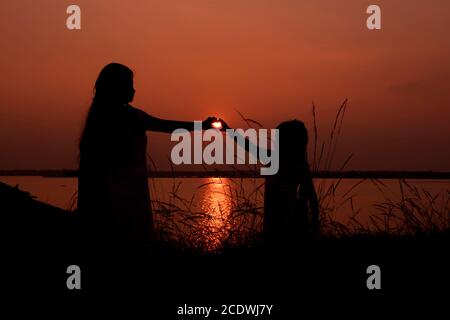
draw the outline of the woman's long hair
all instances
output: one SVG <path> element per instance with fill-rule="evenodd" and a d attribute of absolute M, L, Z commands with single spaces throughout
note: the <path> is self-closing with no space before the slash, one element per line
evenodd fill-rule
<path fill-rule="evenodd" d="M 120 106 L 128 103 L 132 101 L 134 96 L 133 79 L 133 71 L 124 65 L 117 63 L 110 63 L 102 69 L 95 83 L 94 90 L 94 96 L 86 118 L 85 126 L 81 135 L 79 147 L 79 158 L 81 159 L 87 151 L 87 143 L 95 125 L 98 121 L 112 113 Z"/>

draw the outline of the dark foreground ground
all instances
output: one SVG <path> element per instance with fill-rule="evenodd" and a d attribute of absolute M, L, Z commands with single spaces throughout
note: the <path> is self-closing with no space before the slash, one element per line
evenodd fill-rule
<path fill-rule="evenodd" d="M 312 312 L 317 316 L 305 318 L 315 318 L 327 314 L 343 314 L 355 312 L 356 308 L 364 305 L 368 313 L 385 308 L 412 311 L 417 305 L 412 301 L 433 301 L 433 308 L 447 306 L 437 301 L 448 299 L 450 290 L 449 236 L 444 234 L 408 238 L 404 237 L 357 236 L 345 239 L 320 239 L 291 250 L 268 252 L 262 247 L 231 249 L 221 254 L 205 255 L 182 251 L 172 247 L 160 246 L 149 257 L 126 255 L 103 258 L 101 252 L 88 259 L 80 242 L 79 224 L 76 215 L 34 200 L 26 193 L 0 183 L 1 226 L 5 247 L 2 264 L 7 270 L 3 273 L 2 290 L 10 299 L 18 299 L 26 306 L 26 296 L 34 300 L 41 298 L 53 302 L 61 298 L 70 303 L 97 302 L 105 298 L 120 302 L 108 304 L 109 311 L 124 305 L 125 301 L 131 301 L 147 311 L 147 319 L 205 319 L 203 315 L 191 316 L 176 315 L 179 306 L 210 306 L 219 312 L 207 318 L 230 319 L 299 319 Z M 234 305 L 265 304 L 274 305 L 270 316 L 220 315 L 224 304 Z M 367 276 L 366 270 L 369 265 L 378 265 L 381 269 L 381 290 L 369 290 L 366 285 Z M 66 284 L 68 265 L 78 265 L 81 269 L 81 290 L 68 290 Z"/>

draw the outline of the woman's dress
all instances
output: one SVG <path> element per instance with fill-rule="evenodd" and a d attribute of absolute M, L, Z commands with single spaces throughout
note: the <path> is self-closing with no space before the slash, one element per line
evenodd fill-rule
<path fill-rule="evenodd" d="M 83 142 L 80 157 L 79 186 L 78 193 L 78 207 L 85 233 L 85 237 L 90 245 L 101 245 L 100 251 L 109 249 L 116 250 L 144 250 L 149 247 L 153 233 L 153 223 L 147 173 L 147 143 L 146 128 L 142 120 L 141 111 L 130 106 L 119 106 L 106 116 L 98 117 L 98 121 L 90 121 L 91 125 L 85 129 L 86 137 Z"/>

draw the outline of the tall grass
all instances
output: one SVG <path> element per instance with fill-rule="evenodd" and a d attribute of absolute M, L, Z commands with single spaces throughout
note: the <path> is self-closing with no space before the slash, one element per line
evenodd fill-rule
<path fill-rule="evenodd" d="M 346 190 L 341 190 L 342 176 L 335 179 L 319 179 L 316 184 L 320 205 L 321 227 L 321 234 L 333 237 L 347 237 L 361 234 L 382 235 L 410 235 L 448 233 L 450 229 L 450 189 L 442 192 L 433 194 L 424 188 L 419 188 L 402 179 L 398 180 L 399 195 L 396 191 L 394 197 L 387 195 L 391 190 L 381 181 L 377 179 L 361 179 L 357 181 Z M 346 98 L 338 109 L 327 140 L 319 141 L 316 111 L 316 106 L 312 105 L 314 139 L 313 140 L 313 158 L 312 167 L 314 172 L 331 170 L 342 129 L 343 122 L 347 107 L 348 100 Z M 383 196 L 384 201 L 374 204 L 373 212 L 365 213 L 368 217 L 364 223 L 360 218 L 361 212 L 354 204 L 354 200 L 357 196 L 358 187 L 365 183 L 372 183 Z M 350 154 L 345 159 L 337 171 L 338 177 L 343 172 L 354 155 Z M 336 219 L 336 214 L 342 214 L 343 207 L 346 207 L 348 219 L 346 223 L 339 222 L 340 219 Z M 341 196 L 337 196 L 338 191 L 344 192 Z"/>
<path fill-rule="evenodd" d="M 243 179 L 210 179 L 195 189 L 190 199 L 183 198 L 183 183 L 173 178 L 171 190 L 166 201 L 157 198 L 152 200 L 152 204 L 155 222 L 159 240 L 166 242 L 175 242 L 177 246 L 204 251 L 219 251 L 225 247 L 234 246 L 245 246 L 255 242 L 261 231 L 263 216 L 263 195 L 261 182 L 255 179 L 249 183 Z M 205 189 L 210 187 L 214 190 L 208 190 L 208 196 L 213 197 L 208 208 L 202 207 L 201 202 L 204 195 Z M 155 184 L 154 180 L 151 184 Z"/>
<path fill-rule="evenodd" d="M 386 201 L 375 205 L 380 213 L 371 217 L 372 227 L 371 231 L 375 233 L 382 234 L 415 235 L 428 234 L 438 234 L 450 232 L 450 189 L 440 193 L 434 194 L 423 188 L 419 188 L 410 184 L 405 180 L 399 180 L 400 199 L 391 199 L 387 198 Z"/>
<path fill-rule="evenodd" d="M 168 243 L 173 243 L 178 247 L 203 251 L 221 251 L 224 247 L 235 246 L 245 246 L 255 242 L 261 233 L 263 217 L 263 190 L 264 184 L 260 179 L 256 178 L 220 178 L 221 172 L 217 171 L 218 178 L 205 178 L 206 182 L 198 186 L 194 189 L 181 179 L 175 177 L 171 178 L 170 189 L 163 200 L 161 193 L 163 188 L 161 179 L 150 179 L 152 199 L 152 209 L 159 240 Z M 205 196 L 210 198 L 207 203 L 203 203 Z M 190 198 L 186 198 L 185 194 L 191 194 Z"/>

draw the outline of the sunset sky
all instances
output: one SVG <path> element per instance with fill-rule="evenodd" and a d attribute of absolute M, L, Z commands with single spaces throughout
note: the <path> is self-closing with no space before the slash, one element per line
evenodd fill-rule
<path fill-rule="evenodd" d="M 349 169 L 434 170 L 450 170 L 450 0 L 414 0 L 365 1 L 281 0 L 76 0 L 72 2 L 51 0 L 5 0 L 0 3 L 1 52 L 0 103 L 0 169 L 48 169 L 77 168 L 77 145 L 98 73 L 105 64 L 113 61 L 123 63 L 135 71 L 136 96 L 133 105 L 157 117 L 184 120 L 201 120 L 212 114 L 222 117 L 233 127 L 245 127 L 236 110 L 270 128 L 285 120 L 300 118 L 312 130 L 311 103 L 316 103 L 320 134 L 325 138 L 340 104 L 346 98 L 350 98 L 339 145 L 336 167 L 351 153 L 355 154 Z M 149 151 L 161 169 L 167 169 L 170 135 L 149 133 Z M 366 7 L 376 3 L 382 8 L 382 30 L 372 32 L 366 28 Z M 66 7 L 71 4 L 80 5 L 82 15 L 82 30 L 69 31 L 66 27 Z"/>

